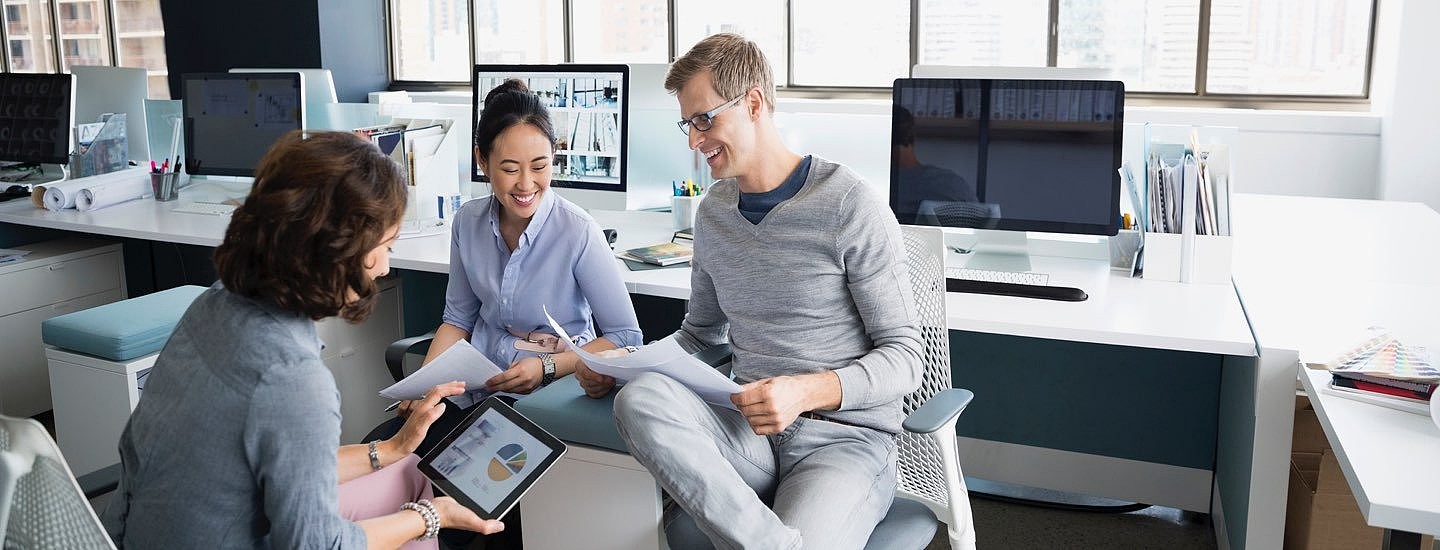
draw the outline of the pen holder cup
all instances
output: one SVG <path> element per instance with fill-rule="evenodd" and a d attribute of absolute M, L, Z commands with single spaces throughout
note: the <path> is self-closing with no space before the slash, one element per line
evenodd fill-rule
<path fill-rule="evenodd" d="M 169 201 L 176 200 L 179 195 L 180 180 L 182 173 L 176 172 L 171 172 L 167 173 L 154 173 L 150 174 L 152 190 L 155 200 L 160 201 Z"/>
<path fill-rule="evenodd" d="M 1135 230 L 1120 230 L 1116 235 L 1109 238 L 1110 262 L 1112 269 L 1129 273 L 1133 271 L 1134 264 L 1140 245 L 1140 233 Z"/>
<path fill-rule="evenodd" d="M 698 206 L 704 195 L 698 196 L 676 196 L 672 197 L 672 222 L 675 230 L 691 228 L 694 226 L 694 220 Z"/>

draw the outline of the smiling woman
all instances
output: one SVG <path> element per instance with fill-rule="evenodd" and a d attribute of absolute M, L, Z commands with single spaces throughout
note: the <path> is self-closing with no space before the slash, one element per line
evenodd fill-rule
<path fill-rule="evenodd" d="M 425 359 L 427 363 L 460 340 L 466 340 L 504 370 L 468 395 L 450 400 L 460 406 L 447 409 L 419 451 L 425 452 L 466 415 L 461 407 L 476 401 L 480 390 L 527 393 L 572 373 L 591 376 L 568 346 L 579 345 L 592 352 L 640 344 L 641 333 L 616 261 L 597 223 L 584 210 L 551 191 L 557 141 L 555 125 L 541 95 L 531 91 L 521 80 L 510 78 L 484 95 L 484 107 L 475 126 L 474 149 L 477 165 L 490 182 L 494 195 L 465 203 L 452 222 L 451 266 L 443 318 Z M 566 343 L 554 335 L 545 316 L 547 310 L 576 340 Z M 412 415 L 410 404 L 400 406 L 401 417 Z M 513 534 L 516 518 L 506 518 Z"/>

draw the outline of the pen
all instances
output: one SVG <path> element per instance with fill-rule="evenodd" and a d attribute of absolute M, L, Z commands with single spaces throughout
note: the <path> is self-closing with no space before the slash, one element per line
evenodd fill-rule
<path fill-rule="evenodd" d="M 392 412 L 396 410 L 401 403 L 401 401 L 396 401 L 385 408 L 383 412 Z"/>

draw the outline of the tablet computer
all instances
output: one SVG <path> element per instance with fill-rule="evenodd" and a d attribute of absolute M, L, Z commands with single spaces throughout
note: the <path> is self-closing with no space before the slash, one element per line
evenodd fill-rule
<path fill-rule="evenodd" d="M 533 485 L 566 452 L 565 444 L 535 424 L 498 398 L 491 396 L 476 406 L 463 421 L 420 461 L 418 468 L 446 494 L 486 519 L 498 519 L 505 515 Z"/>

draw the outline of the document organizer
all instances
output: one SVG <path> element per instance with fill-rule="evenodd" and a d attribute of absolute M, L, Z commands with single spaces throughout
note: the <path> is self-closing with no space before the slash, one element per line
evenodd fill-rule
<path fill-rule="evenodd" d="M 1231 156 L 1237 132 L 1234 128 L 1177 126 L 1147 124 L 1145 130 L 1144 204 L 1139 205 L 1143 229 L 1142 256 L 1143 276 L 1148 279 L 1189 283 L 1221 284 L 1230 283 L 1233 246 L 1229 216 L 1230 192 L 1234 179 Z"/>
<path fill-rule="evenodd" d="M 415 232 L 427 227 L 441 224 L 444 217 L 437 205 L 450 205 L 453 197 L 461 195 L 460 181 L 456 173 L 459 146 L 456 126 L 451 119 L 393 118 L 392 124 L 404 124 L 407 128 L 403 143 L 406 153 L 400 164 L 405 167 L 412 188 L 402 225 L 402 232 Z M 441 127 L 441 133 L 433 134 L 423 129 L 437 125 Z"/>
<path fill-rule="evenodd" d="M 126 133 L 126 113 L 117 113 L 109 116 L 104 125 L 89 146 L 69 154 L 70 179 L 100 175 L 124 169 L 128 166 L 128 141 Z"/>

